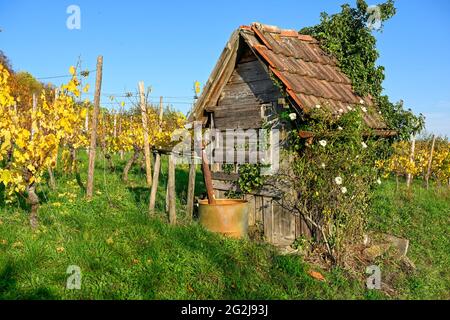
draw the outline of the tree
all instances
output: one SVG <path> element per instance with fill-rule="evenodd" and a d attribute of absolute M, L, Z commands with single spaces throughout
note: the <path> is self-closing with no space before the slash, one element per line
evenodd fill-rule
<path fill-rule="evenodd" d="M 422 130 L 424 126 L 424 115 L 415 116 L 411 109 L 404 109 L 403 102 L 395 103 L 390 102 L 388 97 L 382 94 L 383 89 L 382 84 L 385 78 L 385 68 L 376 64 L 380 54 L 376 47 L 376 39 L 372 32 L 373 12 L 368 5 L 365 0 L 357 0 L 356 9 L 345 3 L 340 13 L 329 15 L 325 13 L 321 13 L 321 21 L 318 25 L 300 30 L 301 34 L 308 34 L 316 38 L 320 43 L 324 50 L 335 57 L 341 70 L 351 79 L 355 92 L 362 96 L 370 95 L 379 107 L 388 125 L 398 133 L 396 139 L 406 139 Z M 393 0 L 389 0 L 377 6 L 379 13 L 379 23 L 377 31 L 381 32 L 385 22 L 396 14 L 396 9 Z"/>

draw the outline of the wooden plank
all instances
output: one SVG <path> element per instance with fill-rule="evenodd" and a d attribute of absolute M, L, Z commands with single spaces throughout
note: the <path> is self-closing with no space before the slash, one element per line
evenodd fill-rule
<path fill-rule="evenodd" d="M 275 202 L 277 201 L 272 201 L 272 205 L 273 209 L 272 208 L 273 215 L 272 222 L 273 220 L 273 225 L 272 232 L 274 236 L 274 240 L 277 239 L 281 238 L 283 235 L 282 228 L 283 230 L 283 211 L 281 207 Z"/>
<path fill-rule="evenodd" d="M 230 83 L 225 86 L 222 94 L 222 98 L 227 97 L 238 97 L 255 96 L 256 98 L 261 94 L 273 93 L 275 95 L 279 90 L 275 86 L 271 80 L 257 80 L 249 82 L 241 83 Z"/>
<path fill-rule="evenodd" d="M 213 180 L 213 189 L 216 190 L 231 191 L 238 192 L 242 191 L 232 182 L 223 181 L 217 180 Z M 270 190 L 266 189 L 264 187 L 259 190 L 254 190 L 247 194 L 262 196 L 272 198 L 276 198 L 276 199 L 280 198 L 280 195 L 276 194 Z"/>
<path fill-rule="evenodd" d="M 245 194 L 244 199 L 248 201 L 248 225 L 251 226 L 255 225 L 255 196 L 253 195 L 246 195 Z"/>
<path fill-rule="evenodd" d="M 292 242 L 295 240 L 295 216 L 289 211 L 282 208 L 281 209 L 281 223 L 280 234 L 282 238 Z"/>
<path fill-rule="evenodd" d="M 273 230 L 273 212 L 272 199 L 267 197 L 263 197 L 263 211 L 264 231 L 264 235 L 266 239 L 269 243 L 273 243 L 274 239 Z"/>
<path fill-rule="evenodd" d="M 261 196 L 255 196 L 255 222 L 258 223 L 258 222 L 261 223 L 263 222 L 263 197 Z"/>
<path fill-rule="evenodd" d="M 223 172 L 216 172 L 212 173 L 212 178 L 213 180 L 232 181 L 237 181 L 239 178 L 239 174 L 235 173 L 228 173 L 230 174 Z"/>
<path fill-rule="evenodd" d="M 246 118 L 239 118 L 241 119 L 235 118 L 217 118 L 216 121 L 216 128 L 221 129 L 229 129 L 233 128 L 242 129 L 257 129 L 262 127 L 262 119 L 259 117 L 254 116 L 256 117 Z"/>

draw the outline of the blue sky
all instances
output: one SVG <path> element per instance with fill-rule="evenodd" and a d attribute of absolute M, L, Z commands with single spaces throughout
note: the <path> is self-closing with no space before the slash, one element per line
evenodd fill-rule
<path fill-rule="evenodd" d="M 103 92 L 119 94 L 128 91 L 135 91 L 140 79 L 153 88 L 153 97 L 163 96 L 177 108 L 184 112 L 188 111 L 193 93 L 192 87 L 195 80 L 205 83 L 232 31 L 239 26 L 256 21 L 286 28 L 298 29 L 318 23 L 320 12 L 335 13 L 346 0 L 330 1 L 297 0 L 195 1 L 100 1 L 62 0 L 20 1 L 0 0 L 0 49 L 6 53 L 16 70 L 25 70 L 37 77 L 46 77 L 67 74 L 70 65 L 74 65 L 80 55 L 85 69 L 94 69 L 98 53 L 104 56 Z M 376 34 L 381 55 L 378 63 L 386 67 L 385 92 L 395 101 L 403 99 L 407 107 L 426 115 L 428 130 L 450 136 L 450 1 L 446 0 L 396 0 L 398 14 L 387 23 L 383 32 Z M 81 30 L 66 29 L 67 7 L 72 4 L 78 5 L 81 10 Z M 58 84 L 65 79 L 52 79 L 53 83 Z M 376 4 L 380 2 L 368 0 L 368 4 Z M 108 98 L 103 96 L 103 102 L 108 103 Z M 94 88 L 94 78 L 89 81 Z"/>

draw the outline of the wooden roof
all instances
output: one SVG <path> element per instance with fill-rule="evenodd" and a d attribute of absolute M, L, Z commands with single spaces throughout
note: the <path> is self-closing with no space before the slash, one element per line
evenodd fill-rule
<path fill-rule="evenodd" d="M 377 109 L 369 97 L 360 97 L 354 93 L 350 79 L 340 70 L 335 59 L 321 49 L 317 40 L 307 35 L 302 35 L 294 30 L 284 30 L 277 27 L 265 25 L 258 23 L 254 23 L 250 26 L 243 26 L 234 32 L 223 52 L 190 116 L 191 120 L 200 120 L 203 115 L 203 110 L 216 104 L 221 91 L 230 77 L 236 64 L 237 53 L 242 38 L 259 59 L 284 85 L 289 96 L 299 110 L 307 113 L 318 105 L 336 115 L 347 112 L 356 105 L 367 110 L 364 114 L 364 119 L 368 126 L 379 131 L 378 134 L 387 135 L 391 134 Z"/>

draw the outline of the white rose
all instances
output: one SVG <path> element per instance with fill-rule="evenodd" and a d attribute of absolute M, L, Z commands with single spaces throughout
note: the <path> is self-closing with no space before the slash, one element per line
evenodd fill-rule
<path fill-rule="evenodd" d="M 320 140 L 319 143 L 322 147 L 326 147 L 327 143 L 327 141 L 325 140 Z"/>
<path fill-rule="evenodd" d="M 337 185 L 341 185 L 343 181 L 341 177 L 337 177 L 335 178 L 335 182 Z"/>
<path fill-rule="evenodd" d="M 297 114 L 296 113 L 292 113 L 288 115 L 290 116 L 289 117 L 291 121 L 292 121 L 296 120 L 297 116 Z"/>
<path fill-rule="evenodd" d="M 365 149 L 368 147 L 366 143 L 364 142 L 362 142 L 362 148 Z"/>
<path fill-rule="evenodd" d="M 341 190 L 342 193 L 345 194 L 346 194 L 348 190 L 347 189 L 346 187 L 342 187 Z"/>

